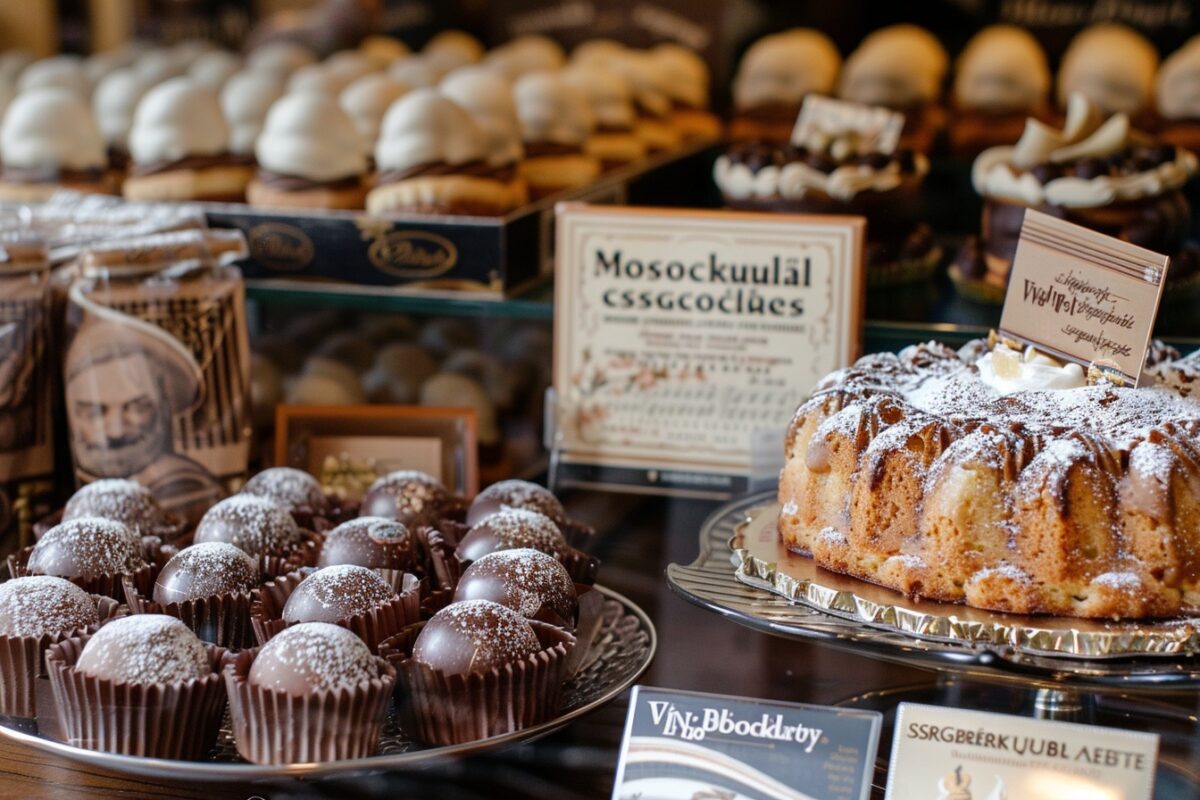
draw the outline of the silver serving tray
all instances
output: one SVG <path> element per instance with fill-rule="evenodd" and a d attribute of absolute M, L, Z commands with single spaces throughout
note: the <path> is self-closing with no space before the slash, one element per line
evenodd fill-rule
<path fill-rule="evenodd" d="M 227 719 L 214 750 L 205 761 L 186 761 L 127 756 L 84 749 L 42 737 L 6 724 L 0 724 L 0 736 L 48 754 L 60 756 L 89 765 L 132 775 L 180 780 L 242 781 L 339 775 L 348 773 L 402 769 L 453 757 L 470 755 L 543 737 L 613 700 L 635 682 L 649 666 L 657 647 L 657 633 L 648 616 L 636 604 L 616 592 L 597 585 L 595 589 L 604 596 L 602 624 L 579 671 L 565 689 L 563 710 L 556 718 L 525 730 L 453 746 L 427 747 L 407 737 L 398 725 L 394 714 L 390 714 L 385 726 L 379 754 L 366 758 L 332 762 L 263 766 L 246 763 L 237 756 Z"/>

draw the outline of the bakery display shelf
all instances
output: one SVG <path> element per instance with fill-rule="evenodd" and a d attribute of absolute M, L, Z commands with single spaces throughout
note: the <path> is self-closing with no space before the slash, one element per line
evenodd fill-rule
<path fill-rule="evenodd" d="M 203 761 L 185 761 L 127 756 L 89 750 L 39 736 L 30 724 L 0 719 L 0 735 L 47 754 L 62 756 L 86 765 L 131 775 L 182 780 L 215 781 L 252 781 L 303 777 L 312 778 L 415 767 L 452 757 L 465 756 L 538 739 L 611 702 L 634 683 L 649 666 L 657 647 L 657 633 L 648 615 L 634 603 L 617 592 L 598 585 L 594 588 L 605 597 L 601 624 L 582 667 L 565 688 L 562 712 L 547 722 L 513 733 L 451 746 L 426 747 L 408 737 L 401 728 L 394 708 L 389 714 L 378 756 L 344 761 L 266 766 L 246 763 L 237 756 L 227 717 L 214 751 Z"/>
<path fill-rule="evenodd" d="M 954 626 L 953 621 L 928 633 L 905 628 L 895 613 L 885 614 L 870 624 L 858 615 L 869 604 L 856 608 L 833 603 L 834 611 L 786 598 L 759 579 L 753 586 L 737 578 L 741 558 L 732 542 L 755 512 L 773 503 L 773 492 L 747 496 L 718 509 L 701 526 L 699 556 L 690 565 L 670 564 L 666 572 L 670 587 L 686 600 L 750 628 L 787 638 L 812 640 L 862 656 L 950 674 L 961 679 L 1008 683 L 1042 691 L 1046 703 L 1060 704 L 1082 692 L 1173 692 L 1200 687 L 1200 659 L 1191 643 L 1182 644 L 1175 655 L 1117 655 L 1114 651 L 1097 655 L 1050 655 L 1045 648 L 1027 648 L 1022 641 L 981 641 L 958 635 L 971 625 Z M 948 615 L 987 617 L 987 613 L 944 604 L 922 603 L 922 607 L 940 605 Z M 1043 624 L 1094 629 L 1098 623 L 1047 618 Z M 1035 620 L 992 614 L 998 625 Z M 891 592 L 895 606 L 905 605 L 903 595 Z M 850 579 L 823 572 L 833 582 Z M 852 581 L 875 591 L 886 591 L 860 581 Z"/>

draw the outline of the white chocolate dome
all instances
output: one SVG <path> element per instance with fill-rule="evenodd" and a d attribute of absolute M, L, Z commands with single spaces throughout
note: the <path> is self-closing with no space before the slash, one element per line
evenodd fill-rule
<path fill-rule="evenodd" d="M 868 36 L 844 63 L 839 84 L 839 96 L 852 102 L 893 107 L 913 106 L 934 102 L 940 95 L 942 82 L 948 66 L 948 56 L 939 41 L 928 31 L 915 25 L 901 24 L 877 30 Z"/>
<path fill-rule="evenodd" d="M 219 91 L 230 78 L 241 70 L 242 64 L 241 58 L 235 54 L 224 50 L 213 50 L 199 56 L 188 68 L 188 75 L 198 82 L 215 90 Z"/>
<path fill-rule="evenodd" d="M 394 37 L 382 35 L 371 35 L 364 38 L 359 44 L 358 51 L 372 62 L 377 69 L 385 69 L 390 63 L 411 53 L 410 48 L 402 41 Z"/>
<path fill-rule="evenodd" d="M 822 32 L 806 28 L 796 28 L 759 39 L 743 55 L 734 80 L 732 89 L 735 108 L 741 109 L 752 108 L 773 103 L 798 104 L 810 93 L 831 94 L 834 90 L 841 65 L 841 56 L 832 40 Z"/>
<path fill-rule="evenodd" d="M 532 72 L 521 77 L 514 86 L 514 97 L 525 143 L 546 142 L 582 146 L 594 130 L 595 123 L 588 100 L 582 91 L 557 73 L 547 72 Z"/>
<path fill-rule="evenodd" d="M 395 79 L 416 88 L 436 86 L 444 71 L 432 61 L 423 55 L 418 56 L 414 55 L 399 59 L 391 64 L 388 69 L 388 74 Z"/>
<path fill-rule="evenodd" d="M 691 49 L 672 43 L 664 43 L 654 47 L 650 52 L 652 58 L 666 75 L 665 87 L 672 100 L 692 108 L 703 109 L 709 106 L 710 75 L 708 67 L 702 58 Z"/>
<path fill-rule="evenodd" d="M 405 169 L 423 164 L 442 162 L 453 165 L 484 159 L 487 155 L 485 134 L 475 123 L 467 111 L 434 89 L 420 88 L 414 90 L 394 103 L 385 114 L 375 152 L 377 166 L 380 171 Z"/>
<path fill-rule="evenodd" d="M 181 76 L 151 88 L 138 103 L 129 137 L 129 151 L 134 162 L 141 164 L 162 161 L 173 161 L 192 156 L 216 155 L 229 151 L 229 129 L 225 122 L 216 91 Z"/>
<path fill-rule="evenodd" d="M 350 119 L 334 99 L 320 93 L 298 93 L 285 96 L 271 107 L 255 148 L 256 159 L 261 167 L 277 174 L 295 176 L 321 182 L 338 180 L 365 174 L 367 167 L 360 136 Z"/>
<path fill-rule="evenodd" d="M 339 104 L 349 117 L 359 133 L 363 143 L 365 153 L 371 154 L 378 138 L 380 126 L 384 115 L 393 103 L 413 88 L 409 85 L 395 79 L 385 73 L 372 73 L 359 78 L 346 87 L 339 97 Z"/>
<path fill-rule="evenodd" d="M 67 169 L 78 170 L 103 169 L 107 164 L 107 154 L 103 140 L 84 101 L 72 91 L 58 87 L 47 87 L 23 91 L 9 104 L 0 127 L 0 149 L 6 165 L 26 169 L 43 168 L 49 170 Z"/>
<path fill-rule="evenodd" d="M 429 40 L 422 49 L 421 54 L 444 73 L 458 67 L 479 62 L 484 56 L 485 48 L 473 35 L 460 30 L 451 29 L 438 33 Z"/>
<path fill-rule="evenodd" d="M 248 69 L 265 71 L 274 74 L 277 78 L 284 80 L 297 69 L 303 66 L 316 63 L 318 59 L 312 51 L 298 43 L 284 40 L 276 40 L 258 46 L 249 53 L 246 59 L 246 65 Z"/>
<path fill-rule="evenodd" d="M 220 93 L 220 105 L 230 131 L 229 148 L 231 152 L 240 155 L 252 154 L 270 106 L 283 95 L 283 83 L 281 78 L 269 71 L 243 70 L 228 80 Z"/>
<path fill-rule="evenodd" d="M 34 89 L 56 87 L 69 90 L 85 101 L 90 96 L 91 85 L 85 72 L 83 60 L 77 56 L 61 55 L 36 61 L 23 69 L 20 74 L 18 82 L 18 91 L 23 92 Z"/>
<path fill-rule="evenodd" d="M 484 63 L 501 71 L 511 80 L 515 80 L 525 74 L 537 71 L 552 71 L 560 69 L 566 61 L 566 56 L 561 46 L 551 38 L 541 35 L 527 35 L 518 37 L 491 51 L 484 58 Z"/>
<path fill-rule="evenodd" d="M 102 79 L 96 87 L 92 97 L 92 112 L 97 126 L 105 142 L 110 145 L 125 147 L 138 102 L 149 88 L 141 77 L 131 66 L 112 71 Z"/>
<path fill-rule="evenodd" d="M 1158 73 L 1156 84 L 1157 107 L 1160 114 L 1167 119 L 1194 119 L 1200 117 L 1200 36 L 1195 36 L 1188 40 L 1183 46 L 1164 61 Z"/>
<path fill-rule="evenodd" d="M 475 65 L 458 68 L 446 76 L 438 87 L 441 92 L 470 113 L 487 138 L 488 163 L 497 166 L 508 166 L 523 158 L 522 132 L 511 85 L 498 73 Z"/>
<path fill-rule="evenodd" d="M 960 108 L 1018 112 L 1036 110 L 1046 99 L 1050 90 L 1051 78 L 1045 53 L 1039 42 L 1025 29 L 1010 25 L 994 25 L 983 29 L 970 40 L 958 58 L 953 97 Z"/>
<path fill-rule="evenodd" d="M 1092 25 L 1075 36 L 1064 54 L 1058 73 L 1057 90 L 1059 103 L 1065 105 L 1071 92 L 1081 92 L 1106 113 L 1136 114 L 1151 105 L 1159 57 L 1154 45 L 1143 36 L 1130 28 L 1116 24 Z"/>
<path fill-rule="evenodd" d="M 637 121 L 633 90 L 629 82 L 620 74 L 605 70 L 597 64 L 573 62 L 562 74 L 564 79 L 583 93 L 588 101 L 597 126 L 617 130 L 631 130 Z"/>

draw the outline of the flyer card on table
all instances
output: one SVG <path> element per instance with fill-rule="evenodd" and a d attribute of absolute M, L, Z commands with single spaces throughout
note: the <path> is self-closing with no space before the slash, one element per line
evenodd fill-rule
<path fill-rule="evenodd" d="M 565 204 L 559 206 L 554 345 L 554 384 L 557 414 L 556 469 L 560 482 L 617 484 L 658 491 L 726 496 L 743 490 L 754 463 L 752 445 L 756 433 L 767 429 L 780 441 L 795 410 L 820 378 L 856 359 L 860 345 L 863 292 L 863 220 L 857 217 L 746 213 Z"/>
<path fill-rule="evenodd" d="M 892 800 L 925 797 L 952 800 L 1068 800 L 1075 798 L 1094 800 L 1150 800 L 1153 793 L 1159 737 L 1155 734 L 902 702 L 897 713 L 886 798 Z"/>
<path fill-rule="evenodd" d="M 633 688 L 612 800 L 865 800 L 869 797 L 882 716 L 876 712 L 834 708 L 669 690 L 641 686 Z"/>

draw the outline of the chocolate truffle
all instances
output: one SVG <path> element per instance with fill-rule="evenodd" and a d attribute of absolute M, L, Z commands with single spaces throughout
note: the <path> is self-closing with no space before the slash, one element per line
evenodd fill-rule
<path fill-rule="evenodd" d="M 94 516 L 122 523 L 139 535 L 153 535 L 162 528 L 171 524 L 167 513 L 148 489 L 135 481 L 126 479 L 101 479 L 86 485 L 78 490 L 67 502 L 62 515 L 62 521 L 68 521 L 87 516 Z"/>
<path fill-rule="evenodd" d="M 247 681 L 252 685 L 291 695 L 301 695 L 324 691 L 352 688 L 377 676 L 379 671 L 371 652 L 360 638 L 345 628 L 327 623 L 315 622 L 295 625 L 287 628 L 272 638 L 261 648 L 250 669 Z"/>
<path fill-rule="evenodd" d="M 380 478 L 373 483 L 364 497 L 360 509 L 360 516 L 375 516 L 398 520 L 410 527 L 432 525 L 438 521 L 450 499 L 450 493 L 438 480 L 423 472 L 412 470 L 395 471 Z"/>
<path fill-rule="evenodd" d="M 534 631 L 525 618 L 503 605 L 487 600 L 469 600 L 453 603 L 436 613 L 425 625 L 418 636 L 413 649 L 413 660 L 449 675 L 464 675 L 485 672 L 526 658 L 542 649 Z"/>
<path fill-rule="evenodd" d="M 284 607 L 282 617 L 287 623 L 320 622 L 336 623 L 370 611 L 391 600 L 396 595 L 387 582 L 371 569 L 355 565 L 337 565 L 321 569 L 308 576 L 293 590 Z"/>
<path fill-rule="evenodd" d="M 67 633 L 99 622 L 95 600 L 75 584 L 61 578 L 49 576 L 29 576 L 12 579 L 0 585 L 0 635 L 11 637 L 37 637 Z"/>
<path fill-rule="evenodd" d="M 290 511 L 305 510 L 319 514 L 326 511 L 328 503 L 320 483 L 310 474 L 301 470 L 288 467 L 277 467 L 264 470 L 250 479 L 242 489 L 242 493 L 265 498 Z"/>
<path fill-rule="evenodd" d="M 548 490 L 537 484 L 523 480 L 511 479 L 492 484 L 477 495 L 468 510 L 466 520 L 468 525 L 474 526 L 489 515 L 506 508 L 521 508 L 536 511 L 548 517 L 561 527 L 566 520 L 565 510 L 559 500 Z"/>
<path fill-rule="evenodd" d="M 30 573 L 50 575 L 67 578 L 93 578 L 132 573 L 145 565 L 140 538 L 122 523 L 96 517 L 82 517 L 60 524 L 47 531 L 37 543 L 29 557 L 27 568 Z"/>
<path fill-rule="evenodd" d="M 251 556 L 233 545 L 222 542 L 203 542 L 186 547 L 171 558 L 159 573 L 153 591 L 153 598 L 156 603 L 163 604 L 177 603 L 239 592 L 249 592 L 260 584 L 259 566 Z"/>
<path fill-rule="evenodd" d="M 93 677 L 118 683 L 141 684 L 174 683 L 206 677 L 213 672 L 207 647 L 184 623 L 174 617 L 158 614 L 141 614 L 113 620 L 98 630 L 85 645 L 76 664 L 77 670 Z"/>
<path fill-rule="evenodd" d="M 533 549 L 521 548 L 490 553 L 477 560 L 462 574 L 453 599 L 459 601 L 482 599 L 499 603 L 529 619 L 536 619 L 558 625 L 573 625 L 578 615 L 578 602 L 574 583 L 566 569 L 553 557 Z"/>
<path fill-rule="evenodd" d="M 459 544 L 456 553 L 461 561 L 474 561 L 491 552 L 519 548 L 532 548 L 555 557 L 567 552 L 568 546 L 560 531 L 550 518 L 533 510 L 511 508 L 496 512 L 470 528 Z"/>
<path fill-rule="evenodd" d="M 340 564 L 353 564 L 364 567 L 379 568 L 391 567 L 398 560 L 407 561 L 413 551 L 413 541 L 407 527 L 401 522 L 380 517 L 360 517 L 341 524 L 326 534 L 317 565 L 323 567 Z"/>
<path fill-rule="evenodd" d="M 280 552 L 299 543 L 301 538 L 300 530 L 291 516 L 287 511 L 269 500 L 252 495 L 240 494 L 222 500 L 207 511 L 197 527 L 194 538 L 195 543 L 210 542 L 225 542 L 234 545 L 254 557 L 271 552 Z"/>

